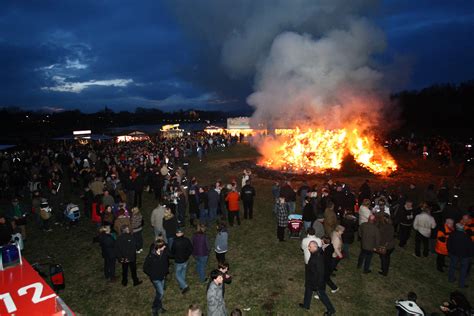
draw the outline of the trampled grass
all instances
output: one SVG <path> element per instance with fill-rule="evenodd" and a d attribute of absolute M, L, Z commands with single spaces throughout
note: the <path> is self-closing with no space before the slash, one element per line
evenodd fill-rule
<path fill-rule="evenodd" d="M 323 305 L 314 298 L 309 312 L 302 311 L 297 305 L 303 300 L 304 286 L 304 264 L 299 240 L 292 239 L 280 244 L 276 238 L 276 228 L 272 214 L 273 200 L 271 194 L 272 180 L 254 177 L 254 185 L 257 191 L 254 220 L 242 222 L 242 226 L 229 229 L 229 251 L 226 258 L 230 262 L 233 281 L 231 285 L 226 286 L 225 299 L 228 310 L 237 307 L 248 310 L 245 315 L 322 315 L 324 311 Z M 78 315 L 146 315 L 151 313 L 151 306 L 154 296 L 154 289 L 142 270 L 145 252 L 138 255 L 138 273 L 144 283 L 137 287 L 122 287 L 119 281 L 113 284 L 105 282 L 102 271 L 103 263 L 98 244 L 91 243 L 96 228 L 83 217 L 79 225 L 69 230 L 57 226 L 52 233 L 39 232 L 33 223 L 28 226 L 30 234 L 24 254 L 29 261 L 33 262 L 51 254 L 65 269 L 67 286 L 60 296 Z M 343 260 L 338 267 L 337 275 L 333 279 L 340 288 L 339 292 L 329 295 L 339 315 L 394 315 L 394 300 L 407 296 L 406 292 L 415 291 L 418 295 L 420 305 L 428 312 L 437 311 L 439 305 L 449 297 L 449 293 L 456 289 L 456 285 L 447 282 L 447 273 L 441 273 L 435 270 L 435 256 L 419 259 L 412 256 L 414 247 L 412 238 L 406 250 L 396 249 L 393 254 L 389 277 L 377 275 L 380 263 L 378 257 L 373 257 L 371 274 L 365 275 L 355 268 L 360 244 L 356 241 L 351 247 L 350 258 Z M 241 170 L 231 170 L 229 161 L 248 159 L 256 156 L 256 151 L 244 145 L 239 145 L 227 151 L 211 153 L 202 164 L 192 159 L 190 173 L 198 178 L 200 184 L 209 185 L 219 178 L 226 183 L 232 178 L 240 178 Z M 185 315 L 189 304 L 196 303 L 206 310 L 206 285 L 199 284 L 194 260 L 190 259 L 188 270 L 188 282 L 191 289 L 185 296 L 180 293 L 172 268 L 164 299 L 164 306 L 170 315 Z M 144 231 L 145 249 L 151 244 L 153 236 L 149 221 L 151 210 L 157 205 L 150 194 L 144 193 L 144 204 L 142 209 L 146 222 Z M 371 185 L 375 188 L 383 183 L 389 186 L 407 183 L 408 179 L 401 176 L 395 179 L 379 179 L 374 177 Z M 364 178 L 339 179 L 358 187 Z M 211 252 L 208 267 L 208 272 L 216 266 L 215 255 Z M 212 245 L 216 234 L 212 227 L 208 232 Z M 465 292 L 473 303 L 474 295 L 471 289 Z M 116 264 L 116 275 L 120 280 L 121 266 Z M 187 225 L 185 234 L 190 237 L 193 231 Z M 320 184 L 323 180 L 316 177 L 314 182 Z M 438 178 L 433 182 L 438 183 Z"/>

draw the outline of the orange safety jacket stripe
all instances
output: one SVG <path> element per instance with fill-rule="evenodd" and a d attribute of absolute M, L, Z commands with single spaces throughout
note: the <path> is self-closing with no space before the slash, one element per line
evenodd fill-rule
<path fill-rule="evenodd" d="M 439 230 L 438 229 L 437 235 L 435 249 L 436 253 L 443 255 L 448 255 L 447 242 L 447 240 L 452 231 L 445 223 L 444 227 Z"/>

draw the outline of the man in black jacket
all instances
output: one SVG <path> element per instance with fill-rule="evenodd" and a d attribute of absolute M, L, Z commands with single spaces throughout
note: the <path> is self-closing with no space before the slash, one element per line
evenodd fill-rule
<path fill-rule="evenodd" d="M 175 267 L 176 265 L 175 275 L 180 287 L 182 294 L 186 294 L 185 293 L 190 290 L 186 282 L 186 275 L 188 260 L 191 255 L 193 251 L 193 246 L 189 238 L 184 237 L 184 232 L 182 228 L 178 228 L 176 233 L 176 237 L 173 242 L 171 250 L 171 253 L 175 260 Z"/>
<path fill-rule="evenodd" d="M 115 248 L 115 240 L 112 236 L 110 226 L 103 226 L 100 230 L 100 234 L 98 237 L 98 241 L 101 247 L 102 255 L 104 262 L 104 272 L 105 278 L 111 282 L 115 282 L 115 261 L 116 257 Z"/>
<path fill-rule="evenodd" d="M 399 241 L 400 239 L 399 246 L 404 248 L 409 238 L 412 229 L 415 216 L 415 212 L 413 208 L 413 204 L 410 200 L 406 200 L 404 204 L 399 211 Z"/>
<path fill-rule="evenodd" d="M 247 180 L 245 185 L 242 187 L 241 192 L 241 198 L 243 202 L 244 214 L 244 219 L 248 219 L 246 218 L 252 219 L 253 215 L 253 208 L 254 198 L 256 194 L 254 187 L 250 185 L 250 180 Z"/>
<path fill-rule="evenodd" d="M 457 223 L 455 227 L 455 231 L 451 233 L 447 241 L 447 247 L 450 259 L 450 263 L 448 275 L 448 282 L 455 282 L 455 276 L 454 276 L 457 264 L 460 263 L 460 268 L 459 287 L 462 288 L 466 287 L 465 282 L 468 274 L 468 270 L 470 263 L 471 259 L 474 254 L 474 245 L 470 238 L 464 230 L 464 225 L 461 223 Z"/>
<path fill-rule="evenodd" d="M 118 260 L 122 265 L 122 285 L 127 287 L 128 281 L 128 268 L 130 267 L 132 277 L 133 281 L 133 285 L 136 286 L 142 283 L 142 281 L 138 279 L 137 275 L 136 266 L 136 245 L 135 240 L 130 232 L 129 227 L 124 224 L 121 228 L 121 235 L 117 239 L 115 246 L 116 256 Z"/>
<path fill-rule="evenodd" d="M 307 265 L 305 267 L 305 286 L 304 303 L 298 305 L 302 308 L 309 310 L 311 302 L 313 290 L 318 292 L 318 296 L 321 301 L 325 306 L 327 310 L 323 315 L 331 315 L 335 313 L 335 310 L 327 295 L 325 288 L 326 287 L 325 276 L 325 271 L 324 256 L 321 250 L 318 249 L 318 245 L 315 241 L 311 241 L 308 246 L 311 255 Z"/>
<path fill-rule="evenodd" d="M 156 292 L 152 307 L 152 315 L 154 316 L 167 311 L 163 308 L 162 301 L 164 293 L 165 278 L 169 271 L 169 259 L 168 250 L 164 241 L 159 239 L 154 246 L 152 250 L 145 260 L 143 270 L 148 276 L 150 280 L 155 288 Z"/>

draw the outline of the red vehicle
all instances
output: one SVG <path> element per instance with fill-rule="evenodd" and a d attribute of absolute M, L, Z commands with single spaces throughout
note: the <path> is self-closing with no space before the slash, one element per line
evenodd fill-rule
<path fill-rule="evenodd" d="M 72 311 L 62 300 L 57 294 L 29 263 L 21 255 L 20 248 L 15 244 L 0 247 L 0 315 L 15 315 L 19 316 L 24 315 L 76 315 Z M 60 286 L 64 284 L 64 279 L 62 273 L 49 275 L 53 286 L 59 285 Z M 54 269 L 49 271 L 55 271 Z"/>

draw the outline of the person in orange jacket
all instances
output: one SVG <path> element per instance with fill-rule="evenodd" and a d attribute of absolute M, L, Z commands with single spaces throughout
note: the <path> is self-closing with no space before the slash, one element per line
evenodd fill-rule
<path fill-rule="evenodd" d="M 436 238 L 435 251 L 437 254 L 437 270 L 444 273 L 445 259 L 448 255 L 447 242 L 449 235 L 453 232 L 454 228 L 454 222 L 452 218 L 447 218 L 443 227 L 438 230 Z"/>
<path fill-rule="evenodd" d="M 232 187 L 232 189 L 227 195 L 225 199 L 228 204 L 228 208 L 229 212 L 228 214 L 229 218 L 228 218 L 230 227 L 231 226 L 233 226 L 235 216 L 237 220 L 237 224 L 239 225 L 241 224 L 240 219 L 240 206 L 239 204 L 240 196 L 235 187 Z"/>

